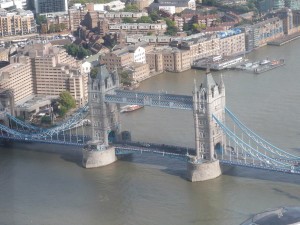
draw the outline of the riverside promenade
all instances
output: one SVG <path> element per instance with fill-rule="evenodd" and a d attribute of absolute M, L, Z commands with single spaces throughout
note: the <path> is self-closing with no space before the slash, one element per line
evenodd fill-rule
<path fill-rule="evenodd" d="M 290 35 L 285 36 L 282 38 L 276 39 L 278 40 L 268 42 L 267 44 L 270 45 L 277 46 L 281 46 L 297 39 L 300 38 L 300 32 L 295 33 Z"/>

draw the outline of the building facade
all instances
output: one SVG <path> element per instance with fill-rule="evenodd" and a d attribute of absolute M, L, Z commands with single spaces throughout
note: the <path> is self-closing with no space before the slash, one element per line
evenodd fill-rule
<path fill-rule="evenodd" d="M 30 62 L 30 58 L 26 56 L 12 56 L 10 62 L 11 64 L 7 65 L 7 66 L 0 69 L 0 89 L 11 90 L 12 90 L 14 97 L 14 101 L 16 102 L 20 101 L 25 98 L 25 99 L 33 95 L 34 93 L 33 81 L 31 64 Z"/>
<path fill-rule="evenodd" d="M 101 64 L 105 64 L 108 71 L 114 71 L 117 67 L 118 69 L 128 65 L 133 62 L 134 56 L 133 58 L 133 53 L 127 51 L 129 50 L 125 49 L 121 49 L 123 50 L 119 50 L 106 54 L 105 55 L 100 57 L 100 62 Z"/>
<path fill-rule="evenodd" d="M 28 50 L 28 54 L 31 59 L 32 67 L 32 74 L 34 83 L 35 93 L 39 95 L 45 96 L 43 95 L 57 96 L 63 91 L 69 91 L 76 101 L 76 104 L 80 106 L 86 104 L 87 100 L 87 82 L 88 78 L 87 74 L 83 72 L 82 66 L 81 62 L 76 60 L 72 57 L 68 55 L 64 49 L 57 47 L 53 47 L 50 43 L 45 45 L 39 44 L 32 46 Z"/>
<path fill-rule="evenodd" d="M 155 34 L 162 34 L 166 31 L 167 27 L 166 23 L 162 23 L 154 23 L 153 24 L 147 23 L 123 23 L 109 24 L 109 32 L 113 33 L 122 31 L 126 33 L 127 34 L 146 34 L 150 32 L 154 33 Z"/>
<path fill-rule="evenodd" d="M 275 18 L 268 19 L 262 22 L 256 24 L 252 26 L 253 32 L 253 44 L 254 48 L 263 47 L 261 46 L 267 45 L 267 42 L 272 41 L 276 39 L 284 36 L 283 23 L 283 21 L 277 17 L 273 17 Z"/>
<path fill-rule="evenodd" d="M 0 48 L 0 61 L 7 61 L 8 62 L 9 61 L 9 57 L 10 49 L 6 48 Z"/>
<path fill-rule="evenodd" d="M 27 11 L 20 9 L 10 12 L 7 11 L 3 9 L 0 9 L 0 37 L 7 36 L 22 35 L 26 34 L 35 33 L 36 31 L 36 25 L 34 17 L 34 15 L 31 11 Z"/>
<path fill-rule="evenodd" d="M 207 36 L 200 37 L 198 38 L 194 38 L 189 40 L 185 40 L 181 42 L 181 49 L 189 50 L 190 52 L 190 57 L 191 63 L 195 60 L 201 59 L 207 57 L 215 55 L 220 55 L 220 39 L 215 35 L 209 35 Z"/>
<path fill-rule="evenodd" d="M 34 7 L 35 13 L 39 13 L 37 14 L 44 13 L 60 12 L 64 12 L 68 11 L 68 1 L 66 0 L 50 0 L 52 1 L 46 0 L 34 0 Z"/>
<path fill-rule="evenodd" d="M 87 11 L 84 9 L 80 7 L 79 9 L 75 8 L 70 8 L 68 12 L 69 22 L 69 27 L 71 31 L 76 31 L 79 26 L 81 25 L 81 21 L 83 20 L 85 15 L 86 15 Z"/>
<path fill-rule="evenodd" d="M 145 49 L 142 47 L 137 47 L 133 52 L 133 61 L 136 62 L 144 63 L 146 62 Z"/>
<path fill-rule="evenodd" d="M 245 33 L 237 33 L 239 34 L 230 35 L 220 38 L 220 55 L 225 56 L 230 56 L 237 55 L 245 53 L 246 49 L 245 48 Z"/>
<path fill-rule="evenodd" d="M 190 69 L 191 67 L 190 51 L 186 50 L 181 50 L 177 48 L 167 47 L 160 47 L 156 48 L 152 51 L 146 54 L 146 61 L 148 65 L 149 63 L 150 71 L 156 73 L 157 73 L 165 71 L 176 72 L 181 72 Z"/>
<path fill-rule="evenodd" d="M 140 63 L 134 62 L 125 67 L 123 71 L 127 71 L 129 73 L 130 77 L 133 82 L 134 83 L 138 83 L 150 77 L 150 72 L 149 65 L 145 63 Z"/>

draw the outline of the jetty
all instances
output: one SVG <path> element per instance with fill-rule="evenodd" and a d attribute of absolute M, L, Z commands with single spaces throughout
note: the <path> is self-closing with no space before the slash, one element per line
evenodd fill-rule
<path fill-rule="evenodd" d="M 219 55 L 215 56 L 213 56 L 198 60 L 194 61 L 192 65 L 192 68 L 195 69 L 205 69 L 209 68 L 212 70 L 221 70 L 234 67 L 235 66 L 239 65 L 244 62 L 244 58 L 243 56 L 231 57 L 223 57 Z"/>
<path fill-rule="evenodd" d="M 234 69 L 241 70 L 248 72 L 253 72 L 251 73 L 259 74 L 282 66 L 286 64 L 285 63 L 284 59 L 278 59 L 280 60 L 274 59 L 275 60 L 264 59 L 264 60 L 253 62 L 248 62 L 246 63 L 235 67 Z"/>

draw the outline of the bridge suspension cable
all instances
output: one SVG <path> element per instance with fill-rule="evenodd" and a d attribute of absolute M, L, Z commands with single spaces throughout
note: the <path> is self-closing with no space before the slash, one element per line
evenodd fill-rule
<path fill-rule="evenodd" d="M 236 164 L 260 168 L 285 172 L 290 172 L 292 168 L 294 172 L 294 165 L 290 163 L 286 162 L 283 162 L 264 154 L 264 153 L 260 152 L 258 148 L 256 149 L 251 146 L 236 135 L 225 125 L 217 119 L 217 117 L 213 115 L 213 118 L 226 135 L 232 141 L 244 151 L 238 155 L 236 155 L 236 160 L 232 160 L 232 150 L 230 150 L 229 157 L 227 161 L 228 156 L 222 156 L 222 160 L 220 161 L 226 162 L 230 164 Z M 298 170 L 295 172 L 300 173 Z M 225 149 L 225 153 L 226 155 L 226 151 Z"/>
<path fill-rule="evenodd" d="M 252 131 L 241 122 L 229 109 L 225 108 L 225 111 L 237 126 L 249 137 L 256 143 L 266 150 L 267 151 L 273 154 L 278 155 L 281 160 L 292 161 L 297 162 L 300 158 L 299 156 L 294 155 L 276 147 L 262 138 L 258 135 Z"/>
<path fill-rule="evenodd" d="M 38 127 L 37 127 L 23 121 L 7 113 L 6 115 L 8 118 L 9 119 L 15 122 L 17 124 L 15 125 L 20 125 L 21 127 L 26 128 L 30 130 L 35 130 L 37 131 L 43 129 Z"/>

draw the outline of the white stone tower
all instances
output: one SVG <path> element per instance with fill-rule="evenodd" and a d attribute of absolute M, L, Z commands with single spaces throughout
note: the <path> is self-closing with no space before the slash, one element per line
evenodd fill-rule
<path fill-rule="evenodd" d="M 91 122 L 92 136 L 92 140 L 87 143 L 83 150 L 83 159 L 82 163 L 85 168 L 92 168 L 97 167 L 104 166 L 116 161 L 115 151 L 114 147 L 109 146 L 109 142 L 108 137 L 110 132 L 114 132 L 114 136 L 117 138 L 119 135 L 119 108 L 117 104 L 109 103 L 105 103 L 105 94 L 114 92 L 115 89 L 119 88 L 119 78 L 117 72 L 109 73 L 105 65 L 101 65 L 98 67 L 98 72 L 95 78 L 89 77 L 88 88 L 89 107 Z"/>
<path fill-rule="evenodd" d="M 221 122 L 225 122 L 225 87 L 221 76 L 220 84 L 217 84 L 214 80 L 209 70 L 208 70 L 204 81 L 198 89 L 195 83 L 195 87 L 193 93 L 194 115 L 196 155 L 188 164 L 188 178 L 192 181 L 200 181 L 212 179 L 218 177 L 221 173 L 219 162 L 217 159 L 215 149 L 218 148 L 225 148 L 225 138 L 221 129 L 217 125 L 211 115 L 215 115 Z"/>

